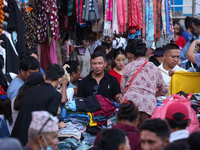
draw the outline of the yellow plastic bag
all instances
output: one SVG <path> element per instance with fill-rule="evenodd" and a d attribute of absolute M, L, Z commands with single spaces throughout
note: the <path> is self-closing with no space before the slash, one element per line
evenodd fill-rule
<path fill-rule="evenodd" d="M 178 72 L 175 72 L 173 76 L 171 78 L 169 89 L 169 93 L 168 93 L 169 95 L 174 94 L 175 94 L 180 91 L 184 91 L 186 93 L 200 93 L 200 74 L 199 72 L 197 73 L 181 71 L 176 71 Z"/>

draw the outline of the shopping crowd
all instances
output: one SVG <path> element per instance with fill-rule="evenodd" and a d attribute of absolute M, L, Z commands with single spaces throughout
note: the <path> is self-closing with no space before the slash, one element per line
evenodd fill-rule
<path fill-rule="evenodd" d="M 191 72 L 198 72 L 200 65 L 200 53 L 198 53 L 200 42 L 200 20 L 192 17 L 186 17 L 185 22 L 186 31 L 180 33 L 181 26 L 178 22 L 174 22 L 174 41 L 160 48 L 151 47 L 147 48 L 145 41 L 141 39 L 133 41 L 129 41 L 125 50 L 121 47 L 116 49 L 112 49 L 112 39 L 106 36 L 102 45 L 96 47 L 92 55 L 85 41 L 83 41 L 82 47 L 77 47 L 71 52 L 69 60 L 63 63 L 63 67 L 57 64 L 51 64 L 45 68 L 40 68 L 40 65 L 37 53 L 31 51 L 27 51 L 26 55 L 20 62 L 19 74 L 13 77 L 9 74 L 3 74 L 4 62 L 4 58 L 0 54 L 0 150 L 22 150 L 59 149 L 122 150 L 196 150 L 200 149 L 200 140 L 199 123 L 196 113 L 198 110 L 198 104 L 191 106 L 190 98 L 192 95 L 177 94 L 169 96 L 169 91 L 171 79 L 178 71 Z M 164 117 L 156 117 L 160 114 Z"/>

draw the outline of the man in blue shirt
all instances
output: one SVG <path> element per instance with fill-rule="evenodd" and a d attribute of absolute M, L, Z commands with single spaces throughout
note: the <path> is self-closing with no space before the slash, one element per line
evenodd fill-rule
<path fill-rule="evenodd" d="M 31 73 L 36 72 L 38 72 L 40 67 L 39 61 L 35 58 L 31 56 L 27 56 L 23 58 L 20 62 L 20 72 L 12 81 L 9 86 L 7 90 L 6 95 L 12 102 L 13 98 L 17 96 L 20 88 L 24 83 L 25 81 Z"/>
<path fill-rule="evenodd" d="M 181 36 L 186 40 L 187 43 L 189 40 L 189 38 L 192 34 L 192 29 L 190 27 L 191 21 L 192 23 L 193 18 L 188 16 L 188 17 L 185 18 L 185 23 L 186 31 L 183 32 Z"/>
<path fill-rule="evenodd" d="M 180 54 L 180 59 L 182 60 L 186 60 L 186 55 L 187 51 L 191 44 L 194 40 L 199 40 L 200 38 L 200 20 L 195 18 L 194 18 L 191 23 L 190 26 L 192 30 L 192 33 L 193 35 L 189 37 L 189 40 L 185 46 L 182 50 Z"/>

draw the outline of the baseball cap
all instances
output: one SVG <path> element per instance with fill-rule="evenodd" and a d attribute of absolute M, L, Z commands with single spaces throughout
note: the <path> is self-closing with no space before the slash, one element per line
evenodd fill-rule
<path fill-rule="evenodd" d="M 164 53 L 164 48 L 156 48 L 156 49 L 152 54 L 156 55 L 157 56 L 162 56 Z"/>
<path fill-rule="evenodd" d="M 185 117 L 181 120 L 188 120 L 189 118 L 189 114 L 188 110 L 186 106 L 180 102 L 174 102 L 170 104 L 167 109 L 166 114 L 166 118 L 172 120 L 177 120 L 174 118 L 174 114 L 179 113 L 183 114 L 184 116 Z"/>

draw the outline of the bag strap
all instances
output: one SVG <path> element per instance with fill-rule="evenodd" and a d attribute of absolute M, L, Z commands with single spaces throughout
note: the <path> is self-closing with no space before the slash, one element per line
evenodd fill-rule
<path fill-rule="evenodd" d="M 142 69 L 144 66 L 144 65 L 148 63 L 148 59 L 139 69 L 134 75 L 131 80 L 125 92 L 126 93 L 129 88 L 129 87 L 134 79 L 137 75 Z"/>

